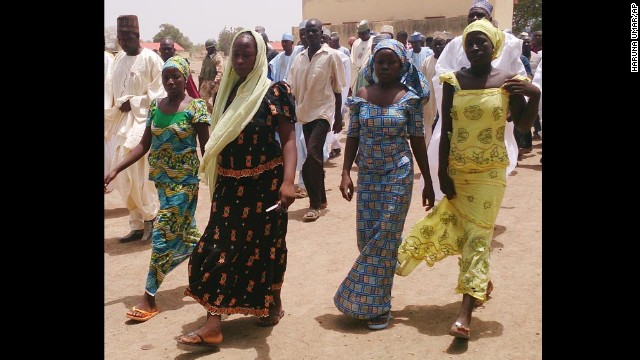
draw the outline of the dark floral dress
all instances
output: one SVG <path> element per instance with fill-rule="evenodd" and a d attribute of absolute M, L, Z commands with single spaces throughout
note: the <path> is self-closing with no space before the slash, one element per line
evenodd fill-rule
<path fill-rule="evenodd" d="M 218 156 L 217 183 L 213 196 L 209 222 L 190 259 L 188 270 L 189 274 L 189 285 L 185 291 L 185 295 L 191 296 L 212 314 L 241 314 L 265 317 L 274 300 L 273 291 L 281 288 L 287 263 L 286 235 L 288 214 L 275 211 L 266 212 L 267 208 L 278 202 L 278 192 L 283 180 L 284 174 L 282 149 L 275 137 L 278 128 L 277 115 L 281 115 L 292 124 L 296 122 L 294 104 L 289 85 L 281 81 L 272 85 L 266 93 L 261 105 L 251 121 L 234 140 L 225 147 Z"/>

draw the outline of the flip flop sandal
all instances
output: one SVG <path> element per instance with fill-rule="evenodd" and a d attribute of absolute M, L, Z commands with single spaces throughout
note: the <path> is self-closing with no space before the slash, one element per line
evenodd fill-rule
<path fill-rule="evenodd" d="M 470 330 L 467 326 L 466 328 L 462 323 L 456 321 L 451 327 L 449 333 L 451 335 L 457 338 L 468 339 L 469 339 L 470 335 Z"/>
<path fill-rule="evenodd" d="M 130 319 L 141 322 L 144 322 L 159 314 L 160 311 L 158 310 L 150 312 L 145 311 L 138 308 L 134 306 L 129 312 L 127 312 L 126 316 Z M 137 312 L 143 315 L 144 316 L 138 316 L 134 314 Z"/>
<path fill-rule="evenodd" d="M 185 336 L 197 336 L 200 341 L 193 343 L 189 342 L 185 342 L 180 338 L 177 339 L 177 346 L 184 349 L 191 350 L 195 348 L 217 349 L 220 344 L 206 343 L 202 337 L 194 331 L 194 332 L 189 333 Z"/>
<path fill-rule="evenodd" d="M 392 317 L 390 311 L 386 312 L 388 313 L 379 316 L 369 321 L 367 325 L 369 329 L 376 330 L 380 330 L 385 328 L 388 326 L 389 322 Z M 381 323 L 373 323 L 373 321 L 385 321 Z"/>
<path fill-rule="evenodd" d="M 314 221 L 318 219 L 319 217 L 319 211 L 315 209 L 310 208 L 307 212 L 303 217 L 303 220 L 308 221 Z"/>
<path fill-rule="evenodd" d="M 277 325 L 282 318 L 283 318 L 285 314 L 284 310 L 281 310 L 279 316 L 275 317 L 271 315 L 264 317 L 259 318 L 257 325 L 262 327 L 266 327 L 273 326 Z"/>

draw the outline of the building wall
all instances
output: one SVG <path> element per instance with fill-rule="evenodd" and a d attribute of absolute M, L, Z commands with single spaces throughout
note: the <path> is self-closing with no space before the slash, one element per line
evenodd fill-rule
<path fill-rule="evenodd" d="M 459 36 L 467 23 L 467 14 L 473 0 L 317 0 L 302 0 L 302 13 L 303 19 L 316 18 L 321 20 L 332 31 L 339 32 L 342 46 L 347 46 L 347 39 L 351 36 L 357 36 L 356 23 L 362 19 L 368 19 L 372 31 L 379 32 L 383 25 L 393 25 L 395 33 L 404 29 L 409 35 L 415 31 L 420 31 L 424 36 L 429 36 L 435 31 L 445 30 Z M 493 16 L 501 29 L 511 28 L 513 11 L 513 0 L 488 0 L 494 5 Z M 297 27 L 293 27 L 293 34 L 298 38 Z"/>

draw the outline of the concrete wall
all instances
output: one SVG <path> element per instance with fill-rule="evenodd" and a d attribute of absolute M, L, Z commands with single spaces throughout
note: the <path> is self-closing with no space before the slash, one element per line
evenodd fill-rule
<path fill-rule="evenodd" d="M 467 23 L 467 16 L 472 0 L 341 0 L 303 0 L 302 13 L 303 19 L 318 18 L 332 31 L 340 33 L 341 45 L 347 46 L 347 39 L 351 36 L 357 36 L 356 25 L 359 20 L 368 19 L 372 31 L 379 32 L 382 25 L 393 25 L 395 34 L 402 29 L 410 34 L 416 30 L 429 37 L 435 31 L 445 30 L 459 36 Z M 493 16 L 498 22 L 500 29 L 511 28 L 513 9 L 513 0 L 488 0 L 494 5 Z M 298 27 L 293 27 L 292 31 L 298 41 Z"/>

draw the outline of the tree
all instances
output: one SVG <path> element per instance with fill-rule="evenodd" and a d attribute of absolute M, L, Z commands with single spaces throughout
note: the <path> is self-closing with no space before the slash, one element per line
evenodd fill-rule
<path fill-rule="evenodd" d="M 225 26 L 223 30 L 219 34 L 218 39 L 218 43 L 216 49 L 218 51 L 222 51 L 226 55 L 228 55 L 231 47 L 231 43 L 235 34 L 243 28 L 238 27 L 234 29 L 232 26 L 229 30 Z"/>
<path fill-rule="evenodd" d="M 528 27 L 530 33 L 537 30 L 542 30 L 542 0 L 518 0 L 518 3 L 514 7 L 513 22 L 512 33 L 516 36 Z"/>
<path fill-rule="evenodd" d="M 163 24 L 159 26 L 160 30 L 153 38 L 153 42 L 160 42 L 161 39 L 168 36 L 172 37 L 175 43 L 177 43 L 181 46 L 187 51 L 191 51 L 193 44 L 188 37 L 184 36 L 179 29 L 174 26 L 170 24 Z"/>

